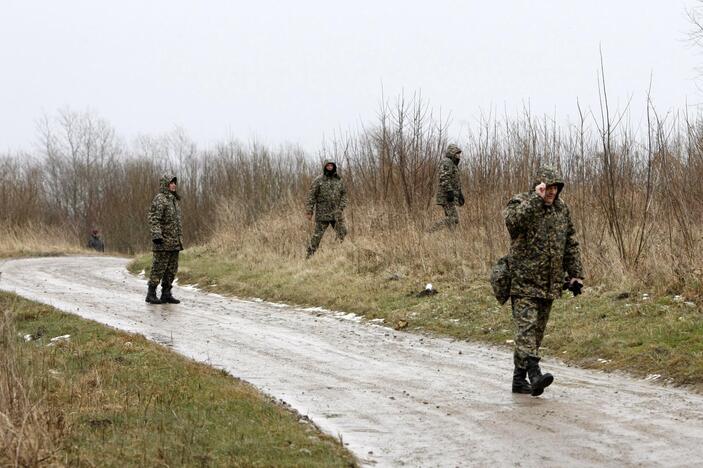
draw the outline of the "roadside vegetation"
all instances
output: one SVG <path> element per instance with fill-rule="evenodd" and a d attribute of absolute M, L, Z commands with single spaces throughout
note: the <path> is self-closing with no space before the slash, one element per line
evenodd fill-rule
<path fill-rule="evenodd" d="M 183 358 L 139 336 L 122 333 L 7 293 L 0 293 L 0 466 L 353 466 L 356 462 L 336 439 L 323 435 L 306 419 L 261 395 L 256 389 L 222 372 Z"/>

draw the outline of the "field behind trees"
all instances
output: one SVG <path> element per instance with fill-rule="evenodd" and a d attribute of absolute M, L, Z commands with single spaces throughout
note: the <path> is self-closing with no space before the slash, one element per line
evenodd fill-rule
<path fill-rule="evenodd" d="M 651 104 L 640 125 L 631 125 L 629 116 L 579 111 L 580 120 L 568 125 L 540 115 L 488 116 L 473 123 L 468 137 L 458 141 L 447 133 L 448 121 L 440 119 L 422 99 L 401 97 L 381 104 L 376 121 L 327 141 L 316 154 L 308 154 L 294 145 L 273 149 L 264 145 L 231 140 L 200 150 L 180 128 L 161 136 L 143 136 L 127 144 L 107 122 L 91 114 L 62 111 L 39 122 L 37 144 L 26 152 L 0 155 L 0 208 L 2 215 L 2 252 L 16 251 L 16 240 L 34 239 L 32 250 L 51 252 L 53 244 L 84 245 L 91 228 L 99 228 L 110 252 L 129 254 L 149 250 L 149 238 L 144 216 L 164 170 L 179 175 L 186 246 L 207 244 L 227 252 L 251 250 L 256 256 L 268 252 L 284 261 L 302 258 L 312 226 L 303 216 L 305 191 L 326 157 L 337 160 L 352 200 L 347 213 L 353 257 L 375 271 L 406 269 L 425 275 L 438 271 L 454 273 L 457 278 L 485 275 L 492 262 L 507 251 L 507 238 L 501 212 L 510 196 L 531 186 L 531 177 L 540 163 L 558 166 L 567 181 L 563 197 L 572 208 L 590 285 L 639 289 L 699 297 L 701 293 L 701 230 L 703 210 L 703 128 L 698 120 L 676 113 L 658 114 Z M 467 205 L 459 209 L 461 226 L 453 235 L 427 235 L 425 231 L 442 213 L 434 204 L 437 168 L 447 142 L 456 142 L 464 149 L 460 168 Z M 332 235 L 328 234 L 322 248 L 329 248 Z"/>

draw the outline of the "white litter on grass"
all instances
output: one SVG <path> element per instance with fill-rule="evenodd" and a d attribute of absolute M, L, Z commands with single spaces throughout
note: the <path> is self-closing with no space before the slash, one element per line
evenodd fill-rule
<path fill-rule="evenodd" d="M 647 381 L 655 381 L 662 377 L 661 376 L 660 374 L 650 374 L 646 376 L 644 380 Z"/>
<path fill-rule="evenodd" d="M 145 278 L 145 270 L 143 269 L 138 275 L 139 278 Z"/>
<path fill-rule="evenodd" d="M 696 305 L 695 303 L 690 301 L 688 301 L 684 302 L 685 305 L 689 307 L 695 307 Z"/>
<path fill-rule="evenodd" d="M 50 338 L 50 343 L 47 344 L 47 346 L 53 346 L 58 343 L 61 342 L 65 342 L 70 340 L 70 335 L 66 334 L 68 335 L 63 335 L 55 337 L 51 339 Z"/>
<path fill-rule="evenodd" d="M 431 283 L 427 283 L 425 287 L 425 290 L 429 291 L 433 290 L 433 285 Z"/>
<path fill-rule="evenodd" d="M 608 363 L 612 362 L 612 360 L 599 358 L 596 360 L 600 363 Z"/>
<path fill-rule="evenodd" d="M 23 335 L 25 336 L 23 337 L 26 342 L 34 340 L 33 339 L 33 338 L 31 334 L 25 334 L 27 335 Z"/>
<path fill-rule="evenodd" d="M 684 297 L 681 295 L 674 295 L 673 297 L 673 301 L 676 302 L 684 302 Z"/>
<path fill-rule="evenodd" d="M 648 293 L 643 293 L 642 296 L 642 300 L 649 300 L 650 298 L 650 297 Z"/>
<path fill-rule="evenodd" d="M 514 342 L 514 340 L 506 340 L 505 343 L 508 344 L 513 344 Z"/>
<path fill-rule="evenodd" d="M 385 319 L 383 318 L 375 318 L 377 319 L 373 319 L 369 320 L 369 322 L 376 323 L 384 323 L 385 321 Z"/>
<path fill-rule="evenodd" d="M 459 319 L 449 319 L 450 322 L 457 323 L 461 320 Z"/>

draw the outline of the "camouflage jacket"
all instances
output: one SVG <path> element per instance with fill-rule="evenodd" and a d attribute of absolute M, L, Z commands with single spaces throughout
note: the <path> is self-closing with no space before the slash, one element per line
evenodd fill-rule
<path fill-rule="evenodd" d="M 160 191 L 154 198 L 148 212 L 148 222 L 152 240 L 160 239 L 164 240 L 162 244 L 153 244 L 153 251 L 178 251 L 183 250 L 181 236 L 182 232 L 181 219 L 181 213 L 178 201 L 180 198 L 178 194 L 170 192 L 168 188 L 169 183 L 176 178 L 171 175 L 164 175 L 160 180 Z"/>
<path fill-rule="evenodd" d="M 438 205 L 457 204 L 461 194 L 463 198 L 460 176 L 458 168 L 459 159 L 458 155 L 462 151 L 455 145 L 449 145 L 446 153 L 441 163 L 439 171 L 439 182 L 436 197 L 436 202 Z"/>
<path fill-rule="evenodd" d="M 558 196 L 550 207 L 533 191 L 516 195 L 508 203 L 504 215 L 511 242 L 509 260 L 510 276 L 511 280 L 510 295 L 549 299 L 554 299 L 560 297 L 565 274 L 570 278 L 583 278 L 584 274 L 580 258 L 579 243 L 574 239 L 575 232 L 568 207 Z M 535 186 L 544 181 L 548 185 L 557 184 L 559 193 L 563 187 L 563 181 L 555 170 L 547 167 L 540 170 Z"/>
<path fill-rule="evenodd" d="M 347 194 L 346 189 L 340 177 L 336 171 L 336 164 L 332 161 L 325 161 L 323 168 L 323 174 L 315 178 L 312 183 L 307 197 L 306 210 L 309 215 L 314 212 L 316 221 L 334 221 L 340 218 L 347 204 Z M 334 170 L 330 173 L 325 173 L 324 168 L 329 163 L 334 164 Z"/>

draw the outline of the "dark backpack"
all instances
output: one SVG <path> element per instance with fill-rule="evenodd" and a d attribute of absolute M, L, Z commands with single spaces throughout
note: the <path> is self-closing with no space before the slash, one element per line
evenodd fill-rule
<path fill-rule="evenodd" d="M 511 281 L 511 277 L 509 261 L 509 256 L 504 256 L 499 259 L 493 267 L 491 273 L 490 280 L 494 295 L 500 304 L 503 305 L 510 297 Z"/>

